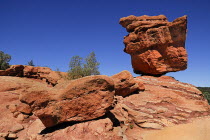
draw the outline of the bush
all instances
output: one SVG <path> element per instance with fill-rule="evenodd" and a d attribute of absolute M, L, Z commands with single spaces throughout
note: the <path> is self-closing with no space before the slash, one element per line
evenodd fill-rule
<path fill-rule="evenodd" d="M 29 66 L 35 66 L 33 60 L 30 60 L 28 63 Z"/>
<path fill-rule="evenodd" d="M 10 67 L 9 62 L 11 60 L 11 56 L 8 54 L 6 54 L 2 51 L 0 51 L 0 70 L 4 70 Z"/>
<path fill-rule="evenodd" d="M 87 57 L 86 59 L 85 57 L 85 63 L 83 63 L 83 58 L 79 56 L 73 56 L 70 61 L 69 65 L 70 69 L 68 72 L 68 78 L 71 79 L 75 79 L 91 75 L 99 75 L 100 73 L 98 69 L 99 68 L 99 64 L 96 59 L 96 56 L 94 52 L 91 52 Z"/>
<path fill-rule="evenodd" d="M 209 105 L 210 103 L 210 87 L 198 87 L 198 89 L 202 92 L 204 96 L 208 101 Z"/>

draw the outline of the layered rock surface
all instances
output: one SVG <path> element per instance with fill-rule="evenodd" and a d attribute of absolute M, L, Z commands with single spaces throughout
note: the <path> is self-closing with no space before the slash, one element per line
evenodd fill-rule
<path fill-rule="evenodd" d="M 131 59 L 134 72 L 138 74 L 155 75 L 160 75 L 164 74 L 168 72 L 173 72 L 187 69 L 187 53 L 185 48 L 185 44 L 187 27 L 187 17 L 185 16 L 176 19 L 172 22 L 168 22 L 167 18 L 163 15 L 155 16 L 145 16 L 147 15 L 137 17 L 132 15 L 130 16 L 121 18 L 120 23 L 129 33 L 124 39 L 125 48 L 124 51 L 131 55 Z"/>
<path fill-rule="evenodd" d="M 158 77 L 146 76 L 142 76 L 135 79 L 143 82 L 145 87 L 145 91 L 141 92 L 138 94 L 131 95 L 128 97 L 123 98 L 121 97 L 117 97 L 117 103 L 114 109 L 111 111 L 120 122 L 124 122 L 124 124 L 128 124 L 137 125 L 138 127 L 150 129 L 160 129 L 166 127 L 172 126 L 183 123 L 187 123 L 191 118 L 195 118 L 201 116 L 206 116 L 210 114 L 210 107 L 200 91 L 192 85 L 176 81 L 174 78 L 167 76 Z"/>
<path fill-rule="evenodd" d="M 188 133 L 188 127 L 193 131 L 197 128 L 201 128 L 203 132 L 210 130 L 210 126 L 195 126 L 194 121 L 198 122 L 202 125 L 210 123 L 210 107 L 199 90 L 192 85 L 180 82 L 171 77 L 167 76 L 156 77 L 148 76 L 132 77 L 128 71 L 124 71 L 111 77 L 105 76 L 91 76 L 71 81 L 64 81 L 58 84 L 53 87 L 44 81 L 31 78 L 4 76 L 0 76 L 0 101 L 2 104 L 0 108 L 1 113 L 0 118 L 0 137 L 6 139 L 17 139 L 24 140 L 33 139 L 38 140 L 69 139 L 67 140 L 80 139 L 82 140 L 89 139 L 97 140 L 102 139 L 107 140 L 111 139 L 115 140 L 130 139 L 128 140 L 140 139 L 149 140 L 155 138 L 155 134 L 161 138 L 162 132 L 169 137 L 173 137 L 172 130 L 176 131 L 181 134 L 175 138 L 182 139 L 182 130 L 177 131 L 179 128 L 186 132 L 185 134 L 190 138 L 198 138 L 196 133 Z M 199 133 L 199 136 L 206 140 L 210 137 L 204 133 Z"/>

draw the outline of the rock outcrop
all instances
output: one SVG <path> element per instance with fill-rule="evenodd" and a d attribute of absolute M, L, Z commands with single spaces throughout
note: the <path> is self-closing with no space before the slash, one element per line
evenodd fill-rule
<path fill-rule="evenodd" d="M 210 126 L 195 126 L 197 121 L 201 124 L 206 124 L 210 123 L 210 107 L 200 91 L 192 85 L 180 82 L 171 77 L 167 76 L 156 77 L 148 76 L 132 77 L 128 71 L 123 71 L 110 77 L 101 75 L 97 76 L 90 76 L 70 81 L 66 80 L 57 84 L 53 87 L 44 81 L 33 78 L 6 76 L 0 76 L 0 101 L 2 104 L 0 108 L 1 113 L 0 118 L 0 135 L 1 139 L 13 139 L 24 140 L 33 139 L 37 140 L 66 139 L 70 140 L 77 139 L 83 140 L 88 139 L 97 140 L 101 139 L 106 140 L 120 140 L 127 139 L 131 140 L 138 139 L 150 140 L 155 138 L 156 133 L 159 137 L 164 131 L 169 138 L 173 136 L 171 131 L 181 129 L 186 132 L 189 138 L 196 138 L 197 133 L 188 133 L 188 126 L 193 131 L 197 128 L 202 129 L 202 133 L 199 133 L 199 138 L 201 137 L 205 140 L 209 138 L 206 131 L 210 130 Z M 182 136 L 181 130 L 179 130 L 180 136 Z M 175 138 L 182 139 L 182 137 Z"/>
<path fill-rule="evenodd" d="M 187 69 L 187 53 L 185 49 L 185 45 L 187 26 L 187 17 L 185 16 L 176 19 L 172 22 L 168 22 L 166 17 L 164 15 L 154 16 L 146 16 L 146 15 L 138 17 L 132 15 L 130 16 L 121 18 L 120 23 L 129 33 L 124 39 L 125 48 L 124 51 L 131 55 L 132 64 L 134 72 L 138 74 L 155 75 L 162 75 L 168 72 L 173 72 Z"/>
<path fill-rule="evenodd" d="M 183 123 L 187 123 L 191 118 L 193 118 L 210 115 L 210 107 L 200 91 L 192 85 L 184 83 L 177 81 L 173 78 L 168 76 L 157 77 L 147 76 L 136 77 L 136 80 L 142 81 L 145 87 L 145 91 L 124 98 L 120 97 L 117 97 L 117 103 L 112 111 L 111 111 L 119 121 L 125 124 L 136 125 L 139 127 L 148 129 L 160 129 L 166 127 L 172 126 Z"/>
<path fill-rule="evenodd" d="M 42 80 L 48 83 L 49 84 L 53 85 L 53 86 L 57 84 L 58 82 L 62 77 L 67 75 L 68 74 L 64 72 L 60 72 L 52 71 L 50 68 L 46 67 L 38 67 L 23 65 L 12 65 L 11 67 L 5 70 L 0 70 L 0 76 L 9 76 L 24 77 L 38 79 Z"/>

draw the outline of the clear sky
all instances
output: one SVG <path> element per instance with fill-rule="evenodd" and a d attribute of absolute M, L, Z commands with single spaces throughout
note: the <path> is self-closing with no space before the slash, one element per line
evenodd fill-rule
<path fill-rule="evenodd" d="M 100 64 L 100 68 L 101 74 L 108 75 L 112 75 L 124 70 L 128 70 L 132 73 L 132 67 L 130 61 L 130 55 L 123 52 L 124 46 L 122 38 L 128 34 L 125 29 L 119 25 L 119 19 L 126 16 L 133 15 L 139 16 L 144 15 L 148 15 L 152 16 L 162 14 L 166 15 L 169 21 L 173 21 L 176 18 L 184 15 L 188 15 L 188 31 L 186 45 L 189 57 L 188 66 L 188 70 L 172 73 L 166 75 L 174 76 L 177 80 L 193 84 L 197 86 L 210 86 L 210 11 L 210 0 L 172 0 L 116 0 L 0 0 L 0 50 L 12 56 L 11 64 L 27 64 L 28 61 L 33 60 L 36 65 L 43 66 L 47 66 L 54 70 L 58 68 L 62 71 L 67 71 L 71 56 L 79 55 L 85 58 L 90 52 L 94 51 Z"/>

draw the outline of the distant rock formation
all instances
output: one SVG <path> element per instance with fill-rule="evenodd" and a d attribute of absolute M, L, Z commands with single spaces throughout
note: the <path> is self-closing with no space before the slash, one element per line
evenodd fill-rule
<path fill-rule="evenodd" d="M 50 68 L 46 67 L 38 67 L 23 65 L 11 65 L 11 67 L 5 70 L 0 70 L 0 76 L 9 76 L 24 77 L 37 79 L 42 80 L 48 83 L 49 84 L 53 85 L 53 86 L 57 84 L 58 82 L 62 77 L 67 75 L 68 74 L 64 72 L 60 72 L 52 71 Z"/>
<path fill-rule="evenodd" d="M 187 53 L 185 49 L 185 44 L 187 28 L 187 17 L 185 16 L 176 19 L 172 22 L 168 22 L 166 17 L 164 15 L 154 16 L 145 16 L 147 15 L 137 17 L 132 15 L 130 16 L 121 18 L 120 23 L 129 33 L 124 39 L 125 48 L 124 51 L 131 55 L 132 63 L 133 68 L 135 73 L 139 74 L 154 75 L 162 75 L 168 72 L 173 72 L 187 69 Z"/>

